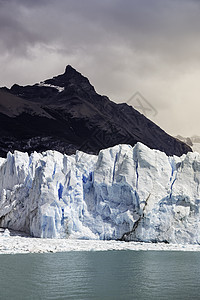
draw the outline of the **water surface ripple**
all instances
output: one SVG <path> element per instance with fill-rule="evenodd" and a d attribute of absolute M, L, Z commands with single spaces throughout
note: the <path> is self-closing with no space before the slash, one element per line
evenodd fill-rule
<path fill-rule="evenodd" d="M 1 272 L 0 289 L 0 299 L 13 299 L 17 300 L 30 299 L 58 299 L 85 299 L 113 300 L 146 299 L 150 300 L 161 299 L 199 299 L 200 291 L 200 253 L 196 252 L 158 251 L 110 251 L 88 252 L 80 251 L 82 252 L 72 252 L 48 254 L 34 254 L 0 255 L 0 268 Z"/>

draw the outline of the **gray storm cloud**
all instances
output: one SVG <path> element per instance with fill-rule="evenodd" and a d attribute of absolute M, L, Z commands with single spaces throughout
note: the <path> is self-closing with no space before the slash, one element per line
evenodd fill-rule
<path fill-rule="evenodd" d="M 60 73 L 64 70 L 66 64 L 71 64 L 89 78 L 99 93 L 108 95 L 111 99 L 117 102 L 124 102 L 132 96 L 136 91 L 140 91 L 156 109 L 158 113 L 153 120 L 164 129 L 172 134 L 181 134 L 185 135 L 200 134 L 200 125 L 198 119 L 199 100 L 200 90 L 199 84 L 200 72 L 200 54 L 199 50 L 200 46 L 199 32 L 200 24 L 200 5 L 199 1 L 175 0 L 167 0 L 163 1 L 153 0 L 126 0 L 122 1 L 116 0 L 101 1 L 93 0 L 60 0 L 56 1 L 50 0 L 37 1 L 25 0 L 0 0 L 0 48 L 1 54 L 0 61 L 1 65 L 0 86 L 10 86 L 15 83 L 24 84 L 31 84 Z"/>

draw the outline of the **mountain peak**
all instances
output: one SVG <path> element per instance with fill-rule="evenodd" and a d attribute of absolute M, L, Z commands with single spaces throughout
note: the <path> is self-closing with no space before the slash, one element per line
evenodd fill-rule
<path fill-rule="evenodd" d="M 83 81 L 81 80 L 87 80 L 87 81 L 89 80 L 74 68 L 70 65 L 67 65 L 65 69 L 65 70 L 64 74 L 63 74 L 59 76 L 64 76 L 65 78 L 70 80 L 71 79 L 76 78 L 76 80 L 81 81 L 79 80 Z"/>
<path fill-rule="evenodd" d="M 67 65 L 65 69 L 65 70 L 64 74 L 63 74 L 59 76 L 56 77 L 64 76 L 64 78 L 70 81 L 71 80 L 73 81 L 75 78 L 75 82 L 78 83 L 79 81 L 79 83 L 84 81 L 85 82 L 89 83 L 89 82 L 88 78 L 83 75 L 70 65 Z"/>
<path fill-rule="evenodd" d="M 80 74 L 77 70 L 70 65 L 67 65 L 65 69 L 65 74 L 68 73 L 74 74 L 72 73 L 76 74 L 76 73 Z"/>
<path fill-rule="evenodd" d="M 53 77 L 53 78 L 45 80 L 44 83 L 62 87 L 67 87 L 67 86 L 72 84 L 78 86 L 82 86 L 80 87 L 85 88 L 91 86 L 89 80 L 74 68 L 70 65 L 67 65 L 64 73 Z"/>

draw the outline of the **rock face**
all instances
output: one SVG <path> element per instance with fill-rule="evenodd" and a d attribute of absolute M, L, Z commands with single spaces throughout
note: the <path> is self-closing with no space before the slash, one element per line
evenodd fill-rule
<path fill-rule="evenodd" d="M 25 86 L 13 85 L 11 89 L 3 88 L 0 89 L 0 156 L 5 157 L 8 151 L 20 150 L 28 152 L 29 154 L 35 151 L 40 152 L 48 150 L 56 150 L 62 153 L 73 154 L 78 150 L 93 154 L 98 154 L 99 150 L 119 144 L 131 144 L 133 147 L 137 142 L 141 142 L 151 148 L 163 151 L 168 155 L 175 155 L 180 156 L 188 151 L 192 151 L 190 147 L 182 142 L 170 136 L 148 119 L 137 111 L 132 107 L 126 104 L 117 104 L 109 100 L 106 96 L 102 96 L 96 93 L 94 87 L 90 84 L 89 80 L 70 66 L 67 66 L 64 73 L 40 83 L 30 86 Z"/>
<path fill-rule="evenodd" d="M 35 152 L 30 155 L 16 151 L 12 154 L 8 153 L 7 158 L 0 159 L 0 227 L 24 231 L 36 237 L 45 237 L 95 239 L 117 239 L 152 242 L 185 243 L 200 243 L 199 213 L 200 203 L 200 153 L 189 153 L 180 157 L 175 156 L 169 157 L 164 153 L 157 150 L 152 150 L 138 142 L 133 148 L 129 145 L 120 145 L 100 151 L 98 156 L 86 154 L 78 150 L 76 155 L 68 156 L 55 151 L 48 151 L 41 154 Z"/>

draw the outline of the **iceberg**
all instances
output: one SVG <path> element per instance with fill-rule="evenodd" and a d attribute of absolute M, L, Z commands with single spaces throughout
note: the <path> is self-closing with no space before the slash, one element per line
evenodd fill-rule
<path fill-rule="evenodd" d="M 137 143 L 134 147 L 127 145 L 117 145 L 111 148 L 101 150 L 97 156 L 77 151 L 75 155 L 68 156 L 52 150 L 41 153 L 34 152 L 30 155 L 17 151 L 8 154 L 6 159 L 0 159 L 0 227 L 26 232 L 34 237 L 47 238 L 59 238 L 105 240 L 113 240 L 157 242 L 188 244 L 199 244 L 200 240 L 199 212 L 200 202 L 200 154 L 190 152 L 180 157 L 174 156 L 169 158 L 165 153 L 150 149 L 141 143 Z"/>

